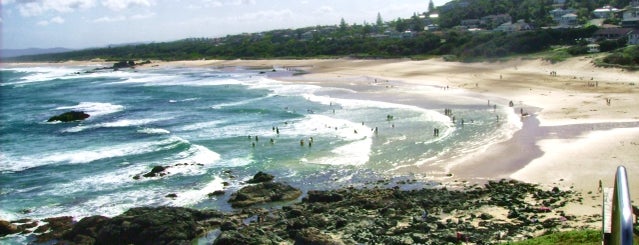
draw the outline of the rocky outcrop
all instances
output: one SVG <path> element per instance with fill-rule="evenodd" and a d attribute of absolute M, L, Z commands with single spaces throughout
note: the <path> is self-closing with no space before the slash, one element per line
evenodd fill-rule
<path fill-rule="evenodd" d="M 81 111 L 69 111 L 71 112 L 66 112 L 59 115 L 54 116 L 48 119 L 48 122 L 60 121 L 61 122 L 67 122 L 83 120 L 90 117 L 90 115 L 85 113 Z"/>
<path fill-rule="evenodd" d="M 11 222 L 3 220 L 0 220 L 0 237 L 2 237 L 10 234 L 14 234 L 20 232 L 20 229 L 16 225 L 11 223 Z"/>
<path fill-rule="evenodd" d="M 293 200 L 302 195 L 301 191 L 287 184 L 272 182 L 264 182 L 244 187 L 232 195 L 228 202 L 231 203 L 232 207 L 246 207 L 254 204 L 278 201 L 286 201 Z"/>
<path fill-rule="evenodd" d="M 254 176 L 251 180 L 247 181 L 249 183 L 259 183 L 272 181 L 274 178 L 274 176 L 260 171 L 256 174 Z"/>
<path fill-rule="evenodd" d="M 84 244 L 188 244 L 198 235 L 201 235 L 203 231 L 209 229 L 211 225 L 219 225 L 223 216 L 221 213 L 214 211 L 201 211 L 192 209 L 176 207 L 144 207 L 140 208 L 133 208 L 118 216 L 111 218 L 100 216 L 93 216 L 82 219 L 62 236 L 63 240 L 69 243 Z"/>

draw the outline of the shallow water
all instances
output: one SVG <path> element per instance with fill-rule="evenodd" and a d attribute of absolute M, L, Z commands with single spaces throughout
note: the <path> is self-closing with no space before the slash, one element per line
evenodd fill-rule
<path fill-rule="evenodd" d="M 226 200 L 230 192 L 239 188 L 258 171 L 266 171 L 300 189 L 331 188 L 396 177 L 392 170 L 409 165 L 438 163 L 451 156 L 463 154 L 508 137 L 521 125 L 515 120 L 495 120 L 496 116 L 511 118 L 512 111 L 491 108 L 479 102 L 455 107 L 455 116 L 466 120 L 463 126 L 458 121 L 453 124 L 438 102 L 427 108 L 376 101 L 348 98 L 342 89 L 278 82 L 254 70 L 201 68 L 180 68 L 134 71 L 86 73 L 92 67 L 31 67 L 1 69 L 0 182 L 0 219 L 40 218 L 69 215 L 79 218 L 96 214 L 114 216 L 132 207 L 168 205 L 229 210 Z M 71 110 L 81 110 L 92 116 L 83 122 L 47 123 L 49 117 Z M 135 175 L 145 174 L 155 165 L 171 166 L 164 177 L 133 179 Z M 225 188 L 223 182 L 229 183 L 226 197 L 210 198 L 206 194 Z M 433 137 L 433 128 L 440 128 L 440 137 Z M 164 197 L 171 192 L 179 196 L 174 199 Z M 10 237 L 4 241 L 17 241 L 18 237 Z"/>

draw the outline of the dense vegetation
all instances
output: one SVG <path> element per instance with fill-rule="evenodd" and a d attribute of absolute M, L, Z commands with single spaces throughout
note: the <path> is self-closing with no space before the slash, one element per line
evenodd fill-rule
<path fill-rule="evenodd" d="M 590 245 L 601 245 L 601 231 L 597 230 L 573 230 L 575 231 L 560 232 L 550 234 L 519 242 L 510 243 L 508 244 L 515 245 L 569 245 L 573 244 Z M 632 244 L 639 244 L 639 238 L 635 234 L 635 238 Z"/>
<path fill-rule="evenodd" d="M 222 59 L 316 58 L 339 57 L 349 56 L 359 58 L 393 58 L 402 57 L 421 58 L 435 55 L 445 56 L 447 60 L 471 61 L 547 51 L 554 46 L 571 46 L 554 55 L 548 60 L 560 60 L 570 56 L 587 54 L 586 40 L 598 29 L 594 26 L 566 29 L 538 28 L 553 25 L 548 11 L 558 7 L 569 7 L 578 10 L 580 18 L 589 19 L 592 9 L 608 4 L 619 7 L 628 5 L 630 0 L 566 0 L 565 6 L 553 5 L 553 0 L 454 0 L 434 10 L 431 3 L 429 11 L 439 11 L 439 19 L 430 19 L 421 17 L 416 13 L 409 18 L 384 21 L 378 13 L 376 23 L 348 24 L 342 19 L 338 25 L 309 27 L 297 29 L 276 30 L 259 33 L 234 35 L 218 38 L 192 38 L 171 42 L 144 44 L 82 50 L 64 53 L 18 57 L 7 61 L 51 61 L 103 59 L 108 60 L 177 60 Z M 458 25 L 462 19 L 479 19 L 487 15 L 509 14 L 513 21 L 521 19 L 532 24 L 535 30 L 514 32 L 484 31 L 471 32 L 458 28 L 450 28 Z M 617 52 L 600 62 L 637 68 L 636 48 Z M 601 51 L 608 52 L 625 46 L 625 38 L 614 41 L 604 41 L 600 43 Z M 424 27 L 430 23 L 438 24 L 443 27 L 442 31 L 424 31 Z M 483 26 L 488 29 L 496 26 Z"/>
<path fill-rule="evenodd" d="M 21 57 L 18 61 L 43 61 L 86 60 L 96 58 L 111 60 L 151 59 L 168 60 L 221 59 L 243 58 L 248 59 L 325 57 L 344 56 L 379 58 L 410 57 L 429 55 L 451 55 L 463 60 L 469 60 L 477 58 L 491 58 L 515 54 L 524 54 L 541 51 L 553 45 L 573 45 L 581 38 L 590 37 L 596 28 L 557 30 L 540 30 L 514 33 L 492 32 L 473 33 L 453 30 L 439 33 L 421 32 L 412 37 L 402 38 L 378 38 L 367 35 L 351 35 L 364 30 L 364 26 L 348 28 L 348 33 L 340 34 L 338 30 L 328 35 L 317 35 L 307 40 L 292 36 L 284 37 L 281 31 L 266 32 L 262 35 L 245 35 L 229 36 L 222 41 L 211 39 L 193 39 L 169 42 L 83 50 L 65 53 Z M 300 31 L 290 30 L 295 33 Z"/>

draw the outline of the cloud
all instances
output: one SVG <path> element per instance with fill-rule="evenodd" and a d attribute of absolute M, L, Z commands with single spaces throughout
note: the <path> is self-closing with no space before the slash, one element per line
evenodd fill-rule
<path fill-rule="evenodd" d="M 148 13 L 146 14 L 138 14 L 130 16 L 130 19 L 135 20 L 148 19 L 153 17 L 157 14 L 153 13 Z"/>
<path fill-rule="evenodd" d="M 256 0 L 232 0 L 230 4 L 233 5 L 252 5 L 256 4 Z"/>
<path fill-rule="evenodd" d="M 57 16 L 52 18 L 49 20 L 38 21 L 37 25 L 44 26 L 48 26 L 50 24 L 62 24 L 66 21 L 62 18 L 63 17 Z"/>
<path fill-rule="evenodd" d="M 270 10 L 260 11 L 252 13 L 247 13 L 231 19 L 239 21 L 271 21 L 276 20 L 291 19 L 293 16 L 293 12 L 289 9 L 284 9 L 280 10 Z"/>
<path fill-rule="evenodd" d="M 317 14 L 329 14 L 334 12 L 334 9 L 332 7 L 328 6 L 321 6 L 321 7 L 315 10 L 314 13 Z"/>
<path fill-rule="evenodd" d="M 31 0 L 25 0 L 21 1 L 16 1 L 18 8 L 22 16 L 36 16 L 42 14 L 46 12 L 52 11 L 60 13 L 72 12 L 78 9 L 85 9 L 90 8 L 95 6 L 95 0 L 43 0 L 39 1 Z"/>
<path fill-rule="evenodd" d="M 129 8 L 133 6 L 140 6 L 149 7 L 155 4 L 150 0 L 103 0 L 102 5 L 112 10 L 117 11 L 118 11 Z"/>
<path fill-rule="evenodd" d="M 100 23 L 117 22 L 126 20 L 126 17 L 124 16 L 115 16 L 113 17 L 109 16 L 106 16 L 93 20 L 94 23 Z"/>

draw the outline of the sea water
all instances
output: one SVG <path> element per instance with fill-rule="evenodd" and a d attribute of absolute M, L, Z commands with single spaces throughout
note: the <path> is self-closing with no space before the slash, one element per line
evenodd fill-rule
<path fill-rule="evenodd" d="M 36 219 L 69 215 L 78 219 L 95 214 L 113 216 L 133 207 L 166 205 L 230 210 L 226 201 L 231 192 L 240 188 L 259 170 L 275 175 L 277 179 L 304 190 L 334 188 L 395 177 L 394 170 L 407 166 L 440 162 L 453 155 L 467 153 L 508 137 L 520 126 L 507 108 L 497 110 L 478 101 L 454 108 L 458 122 L 453 123 L 441 106 L 421 107 L 335 95 L 358 93 L 342 89 L 277 81 L 268 77 L 268 72 L 237 68 L 175 68 L 90 72 L 93 67 L 23 67 L 0 69 L 0 219 L 13 220 L 24 218 Z M 91 116 L 83 122 L 47 122 L 48 117 L 72 110 L 85 112 Z M 168 167 L 164 176 L 148 178 L 140 176 L 159 165 Z M 226 196 L 211 197 L 207 195 L 215 190 L 226 190 Z M 20 236 L 9 236 L 5 241 L 19 241 Z M 440 128 L 440 137 L 433 136 L 433 128 Z M 177 194 L 177 198 L 166 198 L 169 193 Z M 463 126 L 459 118 L 467 118 Z"/>

